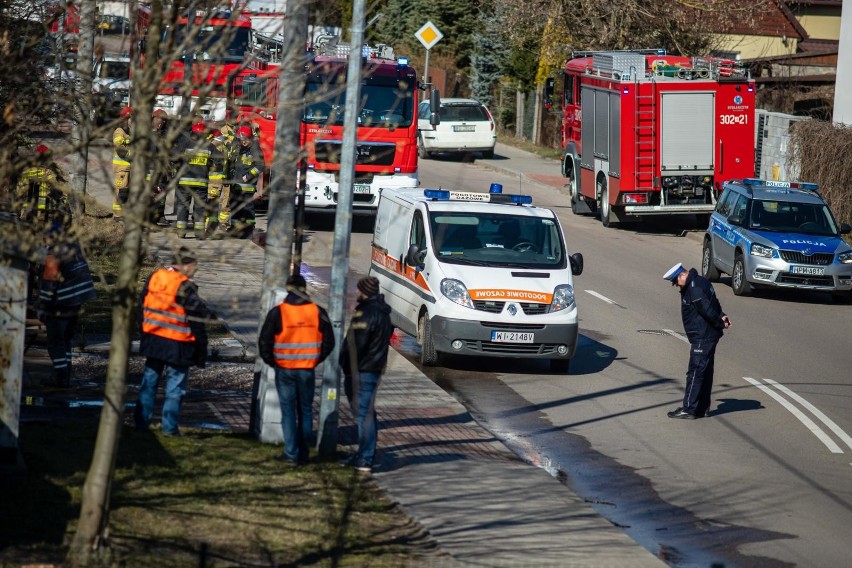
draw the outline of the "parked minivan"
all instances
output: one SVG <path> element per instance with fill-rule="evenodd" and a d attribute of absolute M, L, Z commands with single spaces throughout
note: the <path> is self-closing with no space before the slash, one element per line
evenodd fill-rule
<path fill-rule="evenodd" d="M 438 115 L 441 123 L 433 126 L 430 122 L 430 110 L 429 101 L 421 102 L 418 111 L 418 154 L 420 158 L 428 158 L 435 153 L 465 154 L 480 151 L 484 159 L 493 159 L 496 140 L 496 127 L 490 111 L 481 103 L 475 99 L 447 98 L 441 100 Z"/>
<path fill-rule="evenodd" d="M 578 314 L 572 277 L 581 274 L 584 260 L 579 252 L 570 256 L 559 221 L 552 210 L 533 206 L 529 195 L 509 195 L 498 192 L 499 184 L 493 184 L 493 192 L 482 193 L 413 188 L 386 188 L 381 191 L 373 236 L 370 275 L 378 277 L 394 325 L 419 340 L 422 365 L 439 365 L 444 354 L 475 356 L 548 359 L 554 372 L 567 372 L 578 342 Z"/>

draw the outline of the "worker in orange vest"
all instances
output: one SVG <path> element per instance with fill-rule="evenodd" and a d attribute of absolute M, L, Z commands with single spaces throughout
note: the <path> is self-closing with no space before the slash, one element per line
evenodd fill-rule
<path fill-rule="evenodd" d="M 313 403 L 315 388 L 315 368 L 333 351 L 335 343 L 332 325 L 325 310 L 311 301 L 307 294 L 305 279 L 300 275 L 293 275 L 287 280 L 286 287 L 288 293 L 283 302 L 268 312 L 258 338 L 258 352 L 265 363 L 275 370 L 275 382 L 281 408 L 281 418 L 284 440 L 284 452 L 274 458 L 292 467 L 307 463 L 309 450 L 313 440 Z"/>
<path fill-rule="evenodd" d="M 171 267 L 158 269 L 148 279 L 141 294 L 142 332 L 139 354 L 147 357 L 135 413 L 136 429 L 147 430 L 152 418 L 158 383 L 163 375 L 166 379 L 165 394 L 162 416 L 163 434 L 170 436 L 179 436 L 179 415 L 182 398 L 186 394 L 188 374 L 191 366 L 205 367 L 207 351 L 207 336 L 204 322 L 211 319 L 211 314 L 199 296 L 197 287 L 191 279 L 198 267 L 198 261 L 184 246 L 174 256 Z"/>

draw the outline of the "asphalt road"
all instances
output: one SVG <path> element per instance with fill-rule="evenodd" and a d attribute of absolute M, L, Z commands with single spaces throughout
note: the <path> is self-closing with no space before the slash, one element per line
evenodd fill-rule
<path fill-rule="evenodd" d="M 673 564 L 703 566 L 719 561 L 728 566 L 846 566 L 852 548 L 847 535 L 852 522 L 852 444 L 850 318 L 852 306 L 834 305 L 828 295 L 784 293 L 752 298 L 735 298 L 726 280 L 715 288 L 734 325 L 719 346 L 711 418 L 695 421 L 670 420 L 664 413 L 680 405 L 689 348 L 681 334 L 678 293 L 661 276 L 675 262 L 698 266 L 701 253 L 700 240 L 666 228 L 666 223 L 622 229 L 605 229 L 595 218 L 574 216 L 559 190 L 522 183 L 519 179 L 449 159 L 420 161 L 423 186 L 485 191 L 492 182 L 503 183 L 505 192 L 523 191 L 534 196 L 534 203 L 557 210 L 570 249 L 585 256 L 585 272 L 576 281 L 581 318 L 581 347 L 568 375 L 549 374 L 546 364 L 515 363 L 500 359 L 451 361 L 449 368 L 423 369 L 435 381 L 457 395 L 485 425 L 530 460 L 541 464 L 591 502 L 604 515 L 648 547 L 669 549 Z M 370 225 L 356 221 L 349 264 L 355 273 L 366 273 L 369 265 Z M 331 248 L 330 220 L 312 219 L 306 255 Z M 418 348 L 412 342 L 405 354 L 415 360 Z"/>

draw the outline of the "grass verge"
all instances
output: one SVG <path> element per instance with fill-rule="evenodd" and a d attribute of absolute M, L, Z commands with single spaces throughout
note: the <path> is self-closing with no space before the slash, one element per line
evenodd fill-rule
<path fill-rule="evenodd" d="M 415 566 L 436 552 L 429 538 L 380 493 L 372 481 L 337 463 L 314 463 L 292 470 L 271 459 L 276 450 L 244 435 L 187 431 L 182 438 L 168 438 L 155 431 L 143 433 L 127 428 L 123 434 L 111 499 L 109 548 L 103 559 L 105 564 L 123 566 L 299 566 L 304 565 Z M 9 566 L 38 562 L 61 562 L 79 516 L 80 494 L 94 446 L 96 423 L 27 423 L 22 426 L 20 445 L 28 470 L 26 476 L 6 483 L 0 519 L 0 565 Z"/>

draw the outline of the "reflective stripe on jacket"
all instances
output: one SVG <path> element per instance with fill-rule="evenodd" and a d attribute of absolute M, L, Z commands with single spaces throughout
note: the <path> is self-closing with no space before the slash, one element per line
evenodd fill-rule
<path fill-rule="evenodd" d="M 177 302 L 177 294 L 180 286 L 189 279 L 179 272 L 172 269 L 160 269 L 151 276 L 148 286 L 148 290 L 143 302 L 143 315 L 142 332 L 150 334 L 180 342 L 192 342 L 196 339 L 191 330 L 185 308 Z"/>
<path fill-rule="evenodd" d="M 312 369 L 319 365 L 323 338 L 320 328 L 319 308 L 316 304 L 310 303 L 299 305 L 281 303 L 279 307 L 282 326 L 281 332 L 275 335 L 273 349 L 276 365 L 282 368 L 289 369 Z"/>
<path fill-rule="evenodd" d="M 59 310 L 78 307 L 91 300 L 95 299 L 96 293 L 89 267 L 77 245 L 69 245 L 60 248 L 48 254 L 45 258 L 40 285 L 39 296 L 46 308 L 52 310 Z"/>

